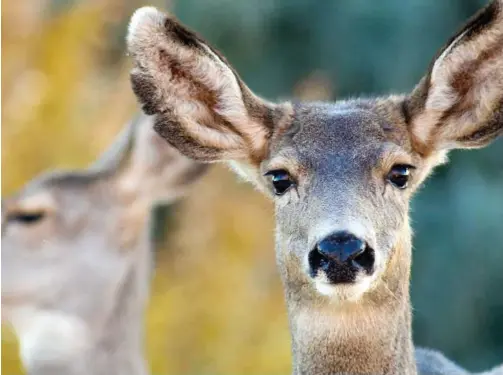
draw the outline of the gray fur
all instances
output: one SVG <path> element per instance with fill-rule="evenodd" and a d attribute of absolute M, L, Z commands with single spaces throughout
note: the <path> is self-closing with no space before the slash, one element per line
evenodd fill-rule
<path fill-rule="evenodd" d="M 184 194 L 190 184 L 198 179 L 206 168 L 188 159 L 164 144 L 152 129 L 151 118 L 141 115 L 122 132 L 108 151 L 86 171 L 51 172 L 33 180 L 16 194 L 2 202 L 2 317 L 12 325 L 20 339 L 21 357 L 29 374 L 102 375 L 114 374 L 139 375 L 147 372 L 143 354 L 144 312 L 148 300 L 152 257 L 149 218 L 152 205 L 159 201 L 172 202 Z M 42 212 L 46 215 L 36 223 L 22 223 L 15 216 L 32 210 Z"/>

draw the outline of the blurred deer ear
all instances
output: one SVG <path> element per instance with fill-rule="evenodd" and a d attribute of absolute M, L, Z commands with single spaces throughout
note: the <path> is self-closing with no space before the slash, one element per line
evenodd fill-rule
<path fill-rule="evenodd" d="M 434 60 L 429 71 L 405 102 L 404 109 L 407 115 L 414 146 L 422 153 L 428 153 L 434 150 L 446 150 L 456 148 L 476 148 L 485 146 L 503 132 L 503 0 L 494 0 L 488 6 L 473 17 L 460 32 L 456 34 Z"/>
<path fill-rule="evenodd" d="M 131 20 L 127 40 L 129 52 L 133 58 L 135 66 L 131 73 L 131 78 L 133 89 L 147 114 L 155 115 L 155 129 L 161 136 L 187 156 L 205 162 L 225 160 L 245 160 L 257 164 L 264 158 L 267 152 L 269 140 L 277 123 L 284 113 L 281 107 L 260 99 L 250 91 L 222 56 L 194 33 L 183 26 L 171 17 L 151 7 L 145 7 L 136 11 Z"/>
<path fill-rule="evenodd" d="M 166 143 L 153 129 L 153 117 L 141 114 L 131 123 L 126 133 L 127 143 L 119 139 L 123 144 L 115 175 L 118 181 L 120 191 L 136 195 L 141 195 L 151 202 L 169 202 L 184 194 L 192 184 L 200 178 L 206 170 L 207 166 L 188 158 Z"/>

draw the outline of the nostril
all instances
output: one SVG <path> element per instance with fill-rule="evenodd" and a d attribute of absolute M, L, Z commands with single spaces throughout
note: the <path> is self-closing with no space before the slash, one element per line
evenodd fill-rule
<path fill-rule="evenodd" d="M 373 249 L 367 246 L 366 246 L 363 252 L 362 252 L 353 258 L 352 261 L 354 265 L 359 267 L 365 270 L 369 273 L 373 270 L 375 261 L 375 254 Z"/>
<path fill-rule="evenodd" d="M 364 241 L 347 232 L 338 232 L 329 236 L 317 244 L 317 251 L 322 255 L 330 259 L 342 262 L 346 262 L 349 260 L 354 260 L 365 252 L 367 246 Z"/>

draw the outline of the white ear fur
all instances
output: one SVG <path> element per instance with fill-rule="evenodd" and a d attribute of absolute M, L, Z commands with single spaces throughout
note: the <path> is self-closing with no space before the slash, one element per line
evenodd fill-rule
<path fill-rule="evenodd" d="M 132 45 L 132 42 L 136 40 L 141 41 L 145 41 L 145 39 L 149 37 L 150 33 L 154 30 L 162 27 L 162 22 L 165 17 L 165 15 L 154 7 L 150 6 L 146 6 L 138 9 L 134 12 L 131 18 L 128 28 L 127 41 L 128 45 Z"/>

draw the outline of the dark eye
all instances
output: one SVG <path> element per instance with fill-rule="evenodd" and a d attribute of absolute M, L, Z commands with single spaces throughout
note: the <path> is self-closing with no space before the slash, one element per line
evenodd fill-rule
<path fill-rule="evenodd" d="M 398 164 L 393 166 L 387 176 L 387 179 L 391 184 L 400 189 L 405 189 L 408 185 L 410 174 L 411 169 L 416 168 L 410 165 Z"/>
<path fill-rule="evenodd" d="M 12 213 L 8 214 L 7 219 L 8 222 L 16 222 L 22 224 L 28 225 L 33 224 L 39 221 L 44 218 L 45 214 L 43 211 L 39 211 L 41 212 L 20 212 Z"/>
<path fill-rule="evenodd" d="M 271 176 L 271 180 L 274 188 L 275 194 L 279 196 L 282 195 L 292 187 L 295 183 L 288 172 L 285 170 L 274 170 L 266 173 L 265 176 Z"/>

